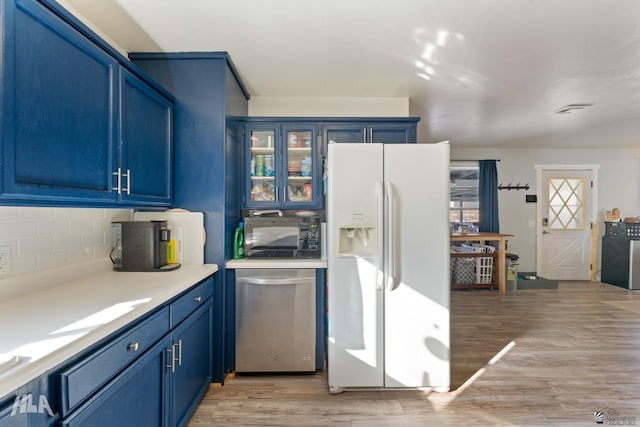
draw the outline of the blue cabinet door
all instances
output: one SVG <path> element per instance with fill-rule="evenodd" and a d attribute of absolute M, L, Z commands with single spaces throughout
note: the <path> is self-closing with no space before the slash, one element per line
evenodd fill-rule
<path fill-rule="evenodd" d="M 245 170 L 245 192 L 244 203 L 246 207 L 261 208 L 280 207 L 282 198 L 282 188 L 280 127 L 280 123 L 268 123 L 247 124 L 245 128 L 246 154 L 244 172 Z"/>
<path fill-rule="evenodd" d="M 0 427 L 28 427 L 30 414 L 24 412 L 20 412 L 19 406 L 13 406 L 16 402 L 16 398 L 22 398 L 22 396 L 15 394 L 17 395 L 10 395 L 4 402 L 0 403 Z M 36 405 L 37 403 L 37 395 L 36 397 Z"/>
<path fill-rule="evenodd" d="M 321 190 L 322 170 L 318 148 L 318 126 L 314 124 L 298 123 L 283 123 L 282 128 L 282 164 L 281 168 L 282 174 L 282 207 L 289 208 L 320 209 L 322 205 L 322 194 Z"/>
<path fill-rule="evenodd" d="M 366 137 L 367 133 L 367 125 L 362 123 L 353 123 L 349 124 L 333 124 L 325 125 L 324 130 L 324 139 L 325 143 L 366 143 L 367 141 Z"/>
<path fill-rule="evenodd" d="M 120 183 L 119 196 L 122 201 L 135 203 L 137 205 L 150 204 L 157 205 L 162 204 L 170 206 L 172 198 L 172 103 L 142 80 L 124 68 L 120 70 L 120 93 Z"/>
<path fill-rule="evenodd" d="M 172 377 L 172 385 L 171 426 L 185 426 L 209 386 L 211 378 L 212 338 L 212 298 L 192 314 L 172 332 L 173 339 L 174 369 Z"/>
<path fill-rule="evenodd" d="M 322 151 L 323 157 L 327 152 L 327 144 L 332 143 L 416 143 L 416 124 L 418 120 L 414 118 L 400 118 L 398 119 L 386 119 L 377 123 L 375 119 L 360 122 L 356 121 L 349 123 L 328 123 L 323 126 L 323 143 Z"/>
<path fill-rule="evenodd" d="M 91 200 L 106 203 L 116 203 L 116 196 L 112 189 L 112 172 L 116 163 L 117 88 L 119 68 L 117 61 L 35 0 L 8 0 L 2 2 L 3 37 L 2 42 L 2 149 L 3 186 L 0 198 L 36 200 L 79 201 Z"/>
<path fill-rule="evenodd" d="M 249 121 L 245 126 L 245 140 L 246 146 L 244 207 L 262 209 L 267 208 L 322 209 L 322 193 L 321 189 L 322 171 L 318 141 L 318 125 L 313 123 L 256 121 L 254 124 Z"/>
<path fill-rule="evenodd" d="M 325 139 L 326 143 L 408 143 L 415 142 L 415 123 L 363 123 L 339 124 L 334 124 L 326 125 L 324 129 Z"/>
<path fill-rule="evenodd" d="M 416 124 L 400 123 L 398 124 L 379 124 L 370 126 L 368 130 L 369 134 L 367 142 L 376 143 L 416 143 Z"/>
<path fill-rule="evenodd" d="M 133 427 L 146 426 L 161 426 L 168 425 L 168 385 L 170 370 L 167 366 L 169 354 L 166 350 L 170 347 L 170 339 L 167 335 L 81 407 L 70 415 L 61 421 L 60 425 L 66 427 L 80 427 L 89 426 L 96 427 L 129 426 Z"/>

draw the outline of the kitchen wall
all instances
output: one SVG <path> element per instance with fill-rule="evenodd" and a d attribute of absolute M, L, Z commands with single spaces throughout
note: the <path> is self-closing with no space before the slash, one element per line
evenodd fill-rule
<path fill-rule="evenodd" d="M 519 271 L 536 271 L 536 203 L 525 203 L 525 194 L 536 194 L 536 174 L 535 165 L 571 165 L 578 164 L 599 165 L 598 176 L 599 181 L 597 202 L 598 208 L 598 218 L 594 221 L 598 224 L 600 237 L 604 232 L 604 212 L 618 206 L 622 216 L 640 216 L 640 149 L 528 149 L 523 148 L 503 149 L 492 148 L 480 149 L 456 148 L 453 142 L 451 152 L 451 159 L 501 159 L 497 164 L 498 174 L 498 183 L 509 184 L 529 184 L 531 188 L 527 191 L 499 190 L 500 232 L 514 234 L 508 241 L 509 251 L 520 255 Z M 600 269 L 600 261 L 598 261 L 598 272 Z"/>
<path fill-rule="evenodd" d="M 112 247 L 111 220 L 131 219 L 133 211 L 128 209 L 53 208 L 41 207 L 12 207 L 0 206 L 0 246 L 11 245 L 11 274 L 7 276 L 0 276 L 0 285 L 3 278 L 12 277 L 18 274 L 35 272 L 63 266 L 68 266 L 108 257 Z"/>

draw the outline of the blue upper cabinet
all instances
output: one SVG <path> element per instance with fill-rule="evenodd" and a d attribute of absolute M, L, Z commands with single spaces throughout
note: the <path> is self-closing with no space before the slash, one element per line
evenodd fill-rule
<path fill-rule="evenodd" d="M 317 125 L 305 124 L 290 124 L 286 123 L 282 125 L 283 155 L 282 160 L 283 192 L 284 200 L 282 205 L 286 207 L 320 209 L 322 206 L 322 196 L 321 187 L 322 173 L 317 139 L 318 129 Z"/>
<path fill-rule="evenodd" d="M 326 155 L 326 144 L 333 143 L 416 143 L 416 130 L 418 118 L 384 118 L 374 119 L 363 120 L 353 119 L 347 122 L 327 123 L 323 125 L 323 155 Z"/>
<path fill-rule="evenodd" d="M 136 206 L 171 206 L 171 127 L 172 97 L 157 87 L 147 84 L 121 64 L 128 61 L 98 38 L 54 2 L 46 0 L 8 0 L 2 2 L 0 15 L 2 32 L 0 70 L 2 138 L 0 142 L 0 204 L 17 204 L 111 206 L 120 203 Z M 123 187 L 129 193 L 118 191 L 118 177 Z M 128 169 L 132 171 L 129 176 L 121 176 Z"/>
<path fill-rule="evenodd" d="M 327 143 L 415 143 L 418 117 L 379 118 L 266 117 L 244 117 L 245 151 L 244 173 L 245 177 L 243 207 L 252 209 L 273 208 L 296 209 L 323 209 L 323 174 Z"/>
<path fill-rule="evenodd" d="M 121 200 L 138 204 L 170 204 L 172 197 L 172 103 L 139 78 L 122 67 L 120 83 L 120 169 L 115 172 L 116 179 L 119 183 L 119 192 Z"/>
<path fill-rule="evenodd" d="M 4 188 L 2 198 L 41 200 L 78 200 L 86 198 L 103 201 L 115 201 L 112 185 L 112 167 L 116 161 L 116 108 L 118 100 L 117 85 L 119 69 L 118 62 L 36 1 L 2 1 L 4 34 L 2 54 L 2 135 Z"/>
<path fill-rule="evenodd" d="M 247 153 L 245 162 L 246 180 L 244 205 L 248 208 L 266 208 L 270 207 L 318 209 L 322 207 L 321 181 L 322 175 L 318 144 L 318 125 L 308 123 L 264 122 L 246 123 L 245 130 Z"/>
<path fill-rule="evenodd" d="M 244 206 L 249 207 L 277 207 L 281 206 L 282 179 L 280 171 L 282 162 L 281 158 L 280 125 L 276 123 L 247 124 L 244 131 L 247 147 L 245 165 L 245 189 Z"/>

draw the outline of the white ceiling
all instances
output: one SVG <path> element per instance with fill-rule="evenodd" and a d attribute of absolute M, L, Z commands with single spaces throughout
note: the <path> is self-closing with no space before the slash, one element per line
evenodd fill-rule
<path fill-rule="evenodd" d="M 223 0 L 65 0 L 126 51 L 228 51 L 250 93 L 255 96 L 296 97 L 409 97 L 412 116 L 421 116 L 426 141 L 450 140 L 455 147 L 640 147 L 640 0 Z M 558 109 L 572 103 L 588 103 L 594 106 L 567 114 L 553 114 Z"/>

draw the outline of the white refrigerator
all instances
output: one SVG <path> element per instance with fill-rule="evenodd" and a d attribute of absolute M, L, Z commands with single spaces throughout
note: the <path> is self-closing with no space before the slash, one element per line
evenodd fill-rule
<path fill-rule="evenodd" d="M 449 143 L 434 144 L 329 144 L 328 149 L 327 225 L 328 286 L 328 383 L 331 394 L 353 389 L 390 388 L 428 388 L 438 391 L 448 391 L 450 384 L 449 186 Z"/>

